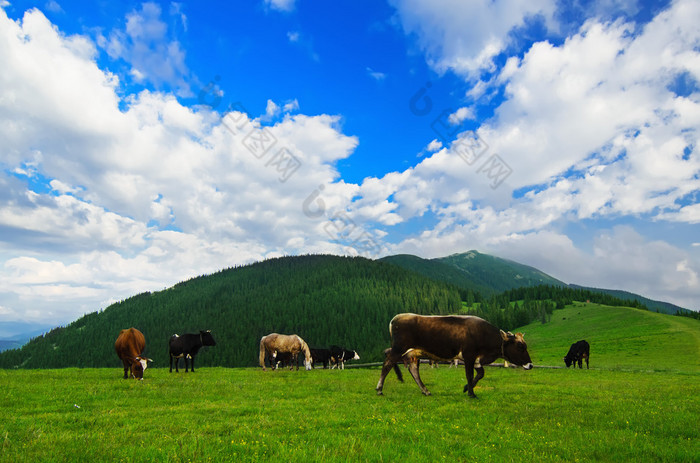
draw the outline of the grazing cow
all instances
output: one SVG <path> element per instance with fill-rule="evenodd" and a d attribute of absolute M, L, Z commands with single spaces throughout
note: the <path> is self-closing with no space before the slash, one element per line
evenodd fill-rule
<path fill-rule="evenodd" d="M 376 389 L 378 395 L 382 395 L 383 384 L 388 373 L 393 367 L 400 381 L 403 381 L 397 363 L 403 361 L 424 395 L 431 395 L 419 377 L 419 359 L 423 357 L 446 361 L 461 359 L 465 365 L 467 384 L 463 389 L 468 395 L 475 398 L 474 389 L 479 380 L 484 377 L 484 366 L 499 358 L 503 358 L 528 370 L 533 367 L 522 333 L 514 334 L 500 330 L 481 318 L 474 316 L 453 315 L 449 316 L 425 316 L 409 313 L 397 314 L 391 321 L 389 328 L 393 346 L 385 351 L 386 357 Z M 474 368 L 478 373 L 474 379 Z"/>
<path fill-rule="evenodd" d="M 573 364 L 575 369 L 577 361 L 580 369 L 582 369 L 582 360 L 585 359 L 586 363 L 587 369 L 589 369 L 589 357 L 590 347 L 588 342 L 584 340 L 581 340 L 573 344 L 572 344 L 568 352 L 564 358 L 565 363 L 567 368 Z"/>
<path fill-rule="evenodd" d="M 130 376 L 138 380 L 143 380 L 144 371 L 152 360 L 143 356 L 143 352 L 145 349 L 145 337 L 140 331 L 132 327 L 132 328 L 121 330 L 115 343 L 115 350 L 118 356 L 123 363 L 124 371 L 124 379 L 128 379 Z"/>
<path fill-rule="evenodd" d="M 330 348 L 332 368 L 338 367 L 340 369 L 344 369 L 345 362 L 351 360 L 359 360 L 360 358 L 356 351 L 352 350 L 348 350 L 344 348 L 337 346 L 331 346 Z"/>
<path fill-rule="evenodd" d="M 266 371 L 265 360 L 269 360 L 271 369 L 275 370 L 277 355 L 289 353 L 292 359 L 290 369 L 294 369 L 294 363 L 298 372 L 298 354 L 303 351 L 305 358 L 304 363 L 306 371 L 311 369 L 312 359 L 309 347 L 303 339 L 297 335 L 287 335 L 272 333 L 262 337 L 260 341 L 260 346 L 259 361 L 263 371 Z"/>
<path fill-rule="evenodd" d="M 188 370 L 188 360 L 190 361 L 191 367 L 191 371 L 195 373 L 194 362 L 194 358 L 202 346 L 215 346 L 216 344 L 210 330 L 202 331 L 198 334 L 186 334 L 180 335 L 174 334 L 169 341 L 170 371 L 172 373 L 173 360 L 175 360 L 176 373 L 179 372 L 179 359 L 183 357 L 187 374 Z"/>
<path fill-rule="evenodd" d="M 312 359 L 312 368 L 315 367 L 315 362 L 320 362 L 323 364 L 323 368 L 327 370 L 331 355 L 330 349 L 310 348 L 311 355 Z"/>

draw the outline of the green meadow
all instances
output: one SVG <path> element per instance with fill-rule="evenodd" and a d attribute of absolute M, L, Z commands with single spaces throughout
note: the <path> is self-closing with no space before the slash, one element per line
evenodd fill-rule
<path fill-rule="evenodd" d="M 544 366 L 563 366 L 561 359 L 572 342 L 585 337 L 591 344 L 591 369 L 537 368 L 530 371 L 490 367 L 476 389 L 479 399 L 470 399 L 461 391 L 465 382 L 464 369 L 421 367 L 422 378 L 433 395 L 425 398 L 407 373 L 405 383 L 399 383 L 392 371 L 381 398 L 373 391 L 379 376 L 379 368 L 264 372 L 256 368 L 199 368 L 196 373 L 169 373 L 167 368 L 148 368 L 144 381 L 124 380 L 116 356 L 114 369 L 0 370 L 0 404 L 4 413 L 0 425 L 0 461 L 363 461 L 429 462 L 434 461 L 700 461 L 700 321 L 630 309 L 581 304 L 555 312 L 551 323 L 523 327 L 534 363 Z"/>

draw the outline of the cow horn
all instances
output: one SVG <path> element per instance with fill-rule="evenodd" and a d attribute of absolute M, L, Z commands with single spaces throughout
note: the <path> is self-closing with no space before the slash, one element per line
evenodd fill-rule
<path fill-rule="evenodd" d="M 508 340 L 508 335 L 505 331 L 501 330 L 500 329 L 500 333 L 503 340 L 506 341 Z"/>

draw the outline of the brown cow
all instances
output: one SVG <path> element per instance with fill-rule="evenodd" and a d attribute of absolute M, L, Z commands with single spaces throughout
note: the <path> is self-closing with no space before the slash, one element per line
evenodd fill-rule
<path fill-rule="evenodd" d="M 138 380 L 143 380 L 143 374 L 148 362 L 153 362 L 150 358 L 143 357 L 142 354 L 145 347 L 145 337 L 140 331 L 132 327 L 128 329 L 122 329 L 115 343 L 115 351 L 123 363 L 124 369 L 124 379 L 128 379 L 130 375 Z"/>
<path fill-rule="evenodd" d="M 305 358 L 304 364 L 307 371 L 311 369 L 312 359 L 309 347 L 303 339 L 297 335 L 287 335 L 272 333 L 262 337 L 260 343 L 260 352 L 259 357 L 260 365 L 265 372 L 266 370 L 265 363 L 265 359 L 268 358 L 272 369 L 274 370 L 276 366 L 276 361 L 278 353 L 287 353 L 291 354 L 291 370 L 296 363 L 298 371 L 297 357 L 300 352 L 304 352 Z"/>
<path fill-rule="evenodd" d="M 379 381 L 376 388 L 377 394 L 382 395 L 383 384 L 387 375 L 393 367 L 396 371 L 400 381 L 403 381 L 397 362 L 404 361 L 415 381 L 425 395 L 431 395 L 419 377 L 419 362 L 421 357 L 444 361 L 459 359 L 465 363 L 467 383 L 463 390 L 471 397 L 476 397 L 473 390 L 478 381 L 484 377 L 484 366 L 499 358 L 503 358 L 514 364 L 523 366 L 527 371 L 533 367 L 522 333 L 514 334 L 500 330 L 481 318 L 474 316 L 453 315 L 447 316 L 425 316 L 409 313 L 395 315 L 390 324 L 389 328 L 393 346 L 385 351 L 386 356 Z M 474 368 L 478 373 L 474 379 Z"/>

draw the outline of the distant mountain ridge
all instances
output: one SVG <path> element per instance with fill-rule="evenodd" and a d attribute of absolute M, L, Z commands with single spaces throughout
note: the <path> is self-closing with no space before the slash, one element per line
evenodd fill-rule
<path fill-rule="evenodd" d="M 482 253 L 474 250 L 463 253 L 458 253 L 439 258 L 425 259 L 414 255 L 402 254 L 386 257 L 381 260 L 421 274 L 435 280 L 450 283 L 465 291 L 470 290 L 485 296 L 491 296 L 511 289 L 541 285 L 562 286 L 578 289 L 583 289 L 603 293 L 625 300 L 636 301 L 646 306 L 649 310 L 669 314 L 693 312 L 691 310 L 667 302 L 655 300 L 623 290 L 597 288 L 565 283 L 533 267 L 513 261 Z"/>
<path fill-rule="evenodd" d="M 565 283 L 535 268 L 509 260 L 471 250 L 467 252 L 434 259 L 424 259 L 417 256 L 404 254 L 386 257 L 380 260 L 420 273 L 434 280 L 448 282 L 464 290 L 477 291 L 484 296 L 488 296 L 519 287 L 544 285 L 561 286 L 567 286 Z"/>
<path fill-rule="evenodd" d="M 607 289 L 582 286 L 574 284 L 570 284 L 569 287 L 576 289 L 582 289 L 604 293 L 625 300 L 635 300 L 645 305 L 649 310 L 661 313 L 671 314 L 675 314 L 678 312 L 684 313 L 693 311 L 686 308 L 681 307 L 671 303 L 663 301 L 653 300 L 637 294 L 622 290 Z"/>

